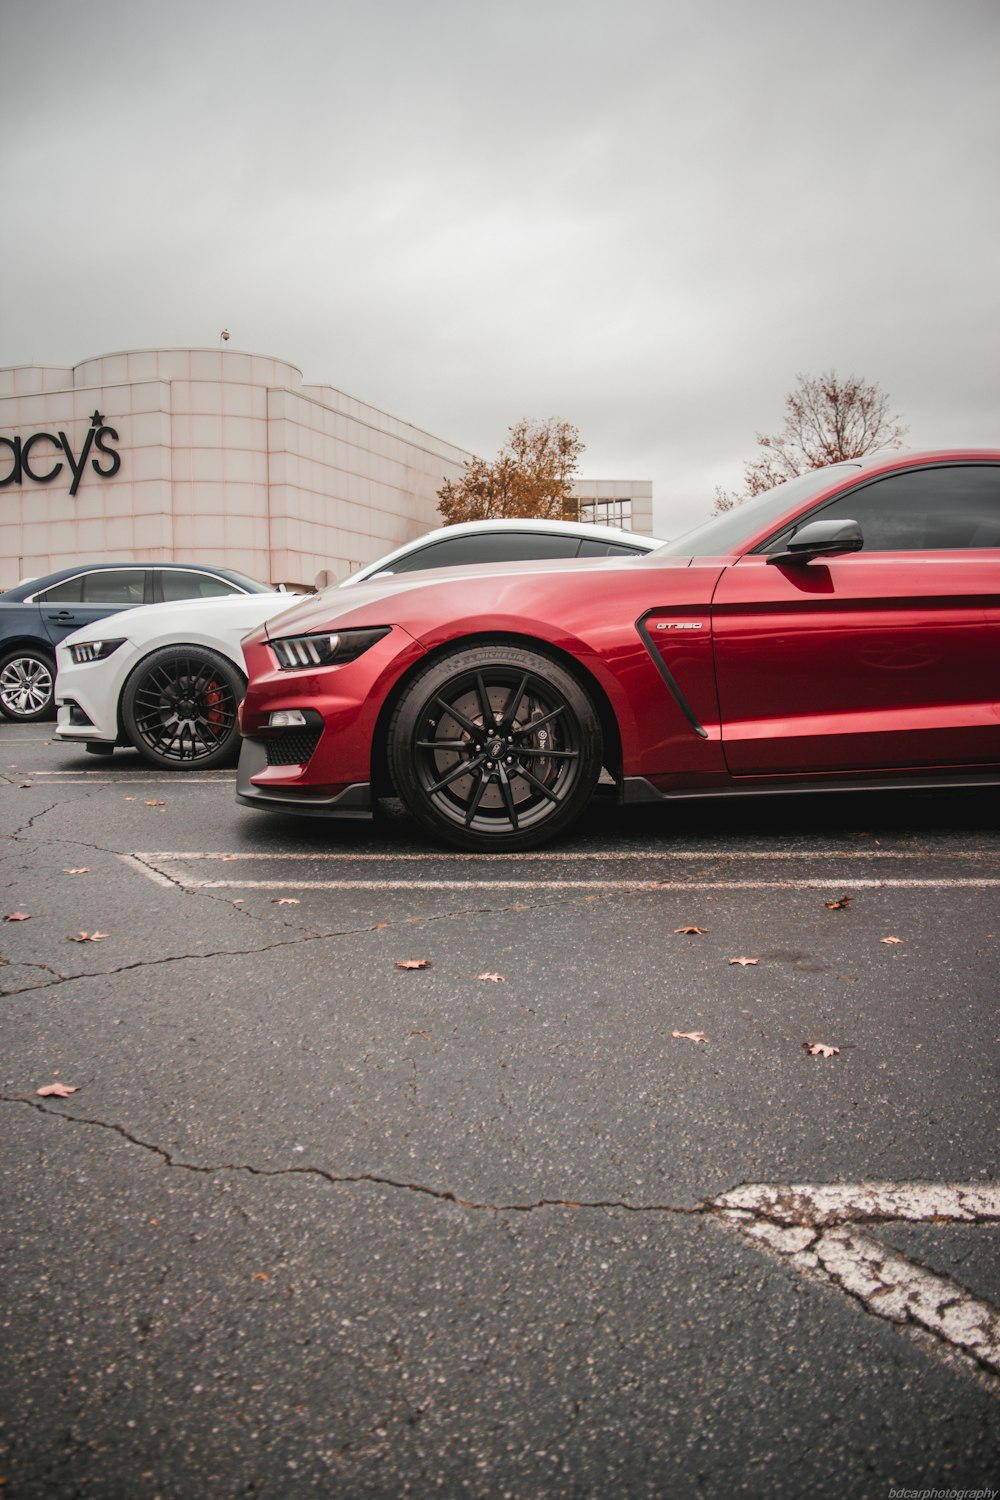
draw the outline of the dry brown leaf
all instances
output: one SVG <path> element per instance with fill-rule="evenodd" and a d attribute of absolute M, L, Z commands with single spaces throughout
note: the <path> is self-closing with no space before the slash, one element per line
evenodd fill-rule
<path fill-rule="evenodd" d="M 64 868 L 62 872 L 71 875 L 80 875 L 86 873 L 91 873 L 91 867 L 79 867 L 77 868 Z"/>
<path fill-rule="evenodd" d="M 709 929 L 693 925 L 681 927 L 674 929 L 674 934 L 693 935 L 701 935 L 709 931 Z"/>
<path fill-rule="evenodd" d="M 849 895 L 842 895 L 839 899 L 828 901 L 824 903 L 827 909 L 833 910 L 840 909 L 846 909 L 854 898 Z"/>
<path fill-rule="evenodd" d="M 738 965 L 743 967 L 750 966 L 756 966 L 759 961 L 757 958 L 752 958 L 742 956 L 729 959 L 729 965 Z"/>
<path fill-rule="evenodd" d="M 68 1097 L 78 1091 L 78 1086 L 71 1086 L 58 1082 L 38 1088 L 35 1092 L 38 1097 Z"/>
<path fill-rule="evenodd" d="M 269 1282 L 270 1278 L 269 1274 L 261 1271 L 253 1274 L 252 1280 L 261 1281 L 265 1283 Z"/>
<path fill-rule="evenodd" d="M 839 1054 L 840 1048 L 816 1042 L 804 1042 L 803 1045 L 809 1056 L 818 1057 L 829 1058 Z"/>
<path fill-rule="evenodd" d="M 430 1041 L 431 1037 L 429 1033 L 422 1029 L 416 1029 L 410 1034 L 418 1036 L 425 1040 Z"/>
<path fill-rule="evenodd" d="M 96 931 L 92 934 L 82 930 L 78 934 L 69 936 L 68 940 L 80 943 L 87 942 L 96 942 L 108 938 L 111 934 Z"/>
<path fill-rule="evenodd" d="M 410 960 L 395 961 L 395 968 L 403 970 L 416 970 L 427 969 L 431 967 L 431 961 L 427 959 L 408 959 Z"/>
<path fill-rule="evenodd" d="M 286 905 L 289 904 L 301 904 L 299 898 L 273 898 L 272 904 Z"/>
<path fill-rule="evenodd" d="M 697 1043 L 707 1043 L 707 1038 L 702 1032 L 684 1032 L 675 1030 L 671 1034 L 673 1038 L 680 1039 L 687 1039 Z"/>
<path fill-rule="evenodd" d="M 496 983 L 505 982 L 504 976 L 498 973 L 485 972 L 476 976 L 477 980 L 488 981 Z"/>
<path fill-rule="evenodd" d="M 18 922 L 31 919 L 33 914 L 29 914 L 20 912 L 13 912 L 5 916 L 4 920 L 8 922 Z"/>
<path fill-rule="evenodd" d="M 889 936 L 880 940 L 881 944 L 897 945 L 901 944 L 905 941 L 896 936 Z"/>
<path fill-rule="evenodd" d="M 164 801 L 150 799 L 145 802 L 145 806 L 158 807 L 162 807 L 166 805 Z"/>
<path fill-rule="evenodd" d="M 372 930 L 383 930 L 388 928 L 391 925 L 387 923 L 379 923 L 375 924 Z"/>

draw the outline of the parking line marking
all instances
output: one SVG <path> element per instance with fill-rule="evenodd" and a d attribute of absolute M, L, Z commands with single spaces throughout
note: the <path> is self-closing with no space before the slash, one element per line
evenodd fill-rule
<path fill-rule="evenodd" d="M 724 1194 L 705 1205 L 719 1210 L 722 1223 L 795 1266 L 802 1274 L 825 1281 L 860 1301 L 870 1313 L 897 1324 L 914 1326 L 933 1337 L 938 1347 L 976 1360 L 995 1374 L 1000 1374 L 1000 1310 L 948 1276 L 918 1264 L 860 1228 L 904 1222 L 946 1227 L 951 1224 L 995 1224 L 1000 1221 L 1000 1186 L 990 1184 L 860 1183 L 843 1185 L 809 1184 L 788 1185 L 750 1184 Z"/>
<path fill-rule="evenodd" d="M 828 891 L 848 883 L 852 889 L 909 889 L 1000 888 L 1000 879 L 857 879 L 846 882 L 809 878 L 778 880 L 608 880 L 597 877 L 589 880 L 477 879 L 339 879 L 323 880 L 291 878 L 270 880 L 244 878 L 222 879 L 199 879 L 147 864 L 141 856 L 119 855 L 122 861 L 158 884 L 192 890 L 239 889 L 276 890 L 383 891 L 389 890 L 420 891 L 518 890 L 533 891 L 627 891 L 813 889 Z"/>
<path fill-rule="evenodd" d="M 781 851 L 740 851 L 656 850 L 559 852 L 489 853 L 433 851 L 419 853 L 389 852 L 332 853 L 163 851 L 136 852 L 136 858 L 152 861 L 183 861 L 210 860 L 226 862 L 246 861 L 367 862 L 420 862 L 431 860 L 439 862 L 510 863 L 544 862 L 549 863 L 592 862 L 608 863 L 657 859 L 665 861 L 686 860 L 709 862 L 713 860 L 753 862 L 879 859 L 927 861 L 935 859 L 1000 859 L 998 850 L 950 850 L 931 854 L 924 851 L 859 850 Z"/>

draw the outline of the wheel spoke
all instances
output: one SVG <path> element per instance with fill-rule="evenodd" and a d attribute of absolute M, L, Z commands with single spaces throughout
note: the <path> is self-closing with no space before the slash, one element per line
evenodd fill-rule
<path fill-rule="evenodd" d="M 497 725 L 497 732 L 501 734 L 510 734 L 517 712 L 523 698 L 529 679 L 528 674 L 524 674 L 518 686 L 511 694 L 505 707 L 502 718 Z"/>
<path fill-rule="evenodd" d="M 489 784 L 489 777 L 481 774 L 475 796 L 470 803 L 465 815 L 465 825 L 470 826 L 474 819 L 484 794 Z"/>
<path fill-rule="evenodd" d="M 540 728 L 546 725 L 563 713 L 566 705 L 562 704 L 541 717 L 530 721 L 520 729 L 513 732 L 520 735 L 534 733 Z"/>
<path fill-rule="evenodd" d="M 527 781 L 543 796 L 548 800 L 557 803 L 562 799 L 525 767 L 519 765 L 517 773 Z"/>
<path fill-rule="evenodd" d="M 499 780 L 505 805 L 514 831 L 520 828 L 517 809 L 514 800 L 510 780 L 505 767 L 501 765 L 498 769 Z"/>
<path fill-rule="evenodd" d="M 460 712 L 450 703 L 442 697 L 435 698 L 435 703 L 445 710 L 447 714 L 474 738 L 478 738 L 482 731 L 480 727 Z"/>
<path fill-rule="evenodd" d="M 479 698 L 483 729 L 487 731 L 493 731 L 496 727 L 496 719 L 490 701 L 487 689 L 481 672 L 477 672 L 475 680 L 477 694 Z"/>
<path fill-rule="evenodd" d="M 579 752 L 575 750 L 554 750 L 533 746 L 519 746 L 514 747 L 516 755 L 519 759 L 525 756 L 537 758 L 550 759 L 575 760 L 579 759 Z"/>
<path fill-rule="evenodd" d="M 481 755 L 474 759 L 466 762 L 460 762 L 455 766 L 440 780 L 428 787 L 430 794 L 435 794 L 461 777 L 481 768 L 485 762 L 485 757 Z"/>

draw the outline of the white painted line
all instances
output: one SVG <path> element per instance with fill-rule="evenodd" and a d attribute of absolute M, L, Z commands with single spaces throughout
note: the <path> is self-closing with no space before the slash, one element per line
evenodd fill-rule
<path fill-rule="evenodd" d="M 1000 1376 L 1000 1311 L 949 1277 L 925 1268 L 855 1227 L 859 1221 L 882 1224 L 901 1222 L 941 1225 L 1000 1222 L 1000 1186 L 976 1184 L 862 1183 L 852 1184 L 747 1185 L 710 1201 L 706 1206 L 721 1208 L 721 1221 L 751 1241 L 776 1254 L 810 1277 L 821 1279 L 859 1300 L 870 1313 L 899 1325 L 913 1325 L 932 1335 L 944 1349 L 970 1357 Z"/>
<path fill-rule="evenodd" d="M 159 872 L 132 856 L 118 856 L 160 883 L 177 885 L 186 889 L 255 889 L 268 890 L 293 889 L 381 891 L 386 890 L 466 891 L 471 890 L 624 891 L 813 889 L 827 891 L 832 889 L 830 882 L 812 879 L 768 881 L 661 880 L 657 881 L 557 880 L 476 879 L 456 880 L 357 879 L 323 880 L 296 879 L 274 880 L 231 879 L 227 880 L 194 879 L 181 874 L 169 875 Z M 852 880 L 852 888 L 897 889 L 1000 888 L 999 879 L 905 880 Z"/>
<path fill-rule="evenodd" d="M 233 861 L 364 862 L 397 863 L 433 861 L 437 862 L 510 863 L 540 862 L 555 863 L 586 862 L 606 864 L 621 861 L 675 860 L 756 862 L 870 859 L 911 860 L 925 862 L 936 859 L 1000 859 L 1000 850 L 949 850 L 932 854 L 922 851 L 851 850 L 787 851 L 676 851 L 659 848 L 642 851 L 618 851 L 604 850 L 577 852 L 473 853 L 434 851 L 419 853 L 376 852 L 372 853 L 289 853 L 174 851 L 137 852 L 135 857 L 152 861 L 189 861 L 200 860 Z"/>

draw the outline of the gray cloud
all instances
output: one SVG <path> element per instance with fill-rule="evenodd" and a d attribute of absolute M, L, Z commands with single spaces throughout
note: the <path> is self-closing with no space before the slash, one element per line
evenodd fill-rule
<path fill-rule="evenodd" d="M 1000 14 L 992 0 L 848 0 L 835 9 L 781 0 L 668 3 L 512 0 L 500 7 L 471 0 L 177 0 L 167 8 L 146 0 L 17 0 L 4 11 L 5 90 L 0 105 L 5 222 L 0 319 L 3 363 L 68 362 L 120 347 L 213 344 L 228 325 L 233 344 L 293 360 L 310 380 L 330 382 L 462 445 L 492 455 L 521 415 L 567 417 L 582 429 L 587 475 L 654 479 L 659 529 L 674 533 L 708 510 L 715 484 L 736 484 L 757 430 L 774 430 L 795 375 L 831 368 L 879 381 L 909 424 L 911 444 L 996 443 L 1000 389 L 996 75 L 1000 51 Z"/>

